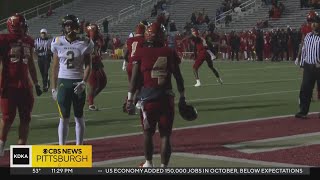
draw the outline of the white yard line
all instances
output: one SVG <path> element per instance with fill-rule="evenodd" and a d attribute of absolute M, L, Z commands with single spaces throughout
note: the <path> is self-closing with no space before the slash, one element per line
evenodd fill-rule
<path fill-rule="evenodd" d="M 214 97 L 210 98 L 202 98 L 192 99 L 186 100 L 189 102 L 202 102 L 216 100 L 224 99 L 235 98 L 247 97 L 258 96 L 268 95 L 277 94 L 281 94 L 297 92 L 300 90 L 288 90 L 286 91 L 279 91 L 269 92 L 261 93 L 249 94 L 233 96 Z M 56 113 L 49 113 L 39 114 L 31 115 L 34 117 L 41 117 L 49 115 L 58 115 L 58 112 L 54 112 Z M 117 107 L 99 108 L 100 110 L 101 111 L 105 110 L 118 109 L 122 107 L 118 106 Z M 85 110 L 85 112 L 88 112 L 90 110 Z M 178 102 L 177 100 L 176 103 Z"/>
<path fill-rule="evenodd" d="M 216 86 L 233 85 L 249 84 L 260 83 L 268 83 L 277 82 L 281 82 L 294 81 L 302 79 L 300 78 L 291 78 L 287 79 L 279 79 L 263 81 L 247 81 L 241 82 L 227 83 L 227 82 L 222 85 L 218 83 L 216 83 L 202 84 L 201 87 L 197 87 L 199 88 L 203 87 L 212 86 Z M 129 91 L 127 90 L 118 90 L 116 91 L 103 91 L 99 94 L 108 94 L 121 93 Z M 35 98 L 42 99 L 53 98 L 50 96 L 40 96 Z M 192 85 L 189 85 L 187 86 L 184 87 L 191 87 L 196 88 Z"/>

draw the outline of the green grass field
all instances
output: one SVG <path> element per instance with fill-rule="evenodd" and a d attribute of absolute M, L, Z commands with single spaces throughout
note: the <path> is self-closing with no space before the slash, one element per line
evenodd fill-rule
<path fill-rule="evenodd" d="M 174 127 L 181 127 L 202 124 L 214 123 L 280 115 L 294 114 L 298 109 L 298 96 L 302 74 L 300 69 L 291 62 L 282 62 L 278 63 L 264 62 L 215 62 L 215 66 L 221 74 L 224 84 L 222 85 L 218 84 L 214 75 L 210 72 L 205 63 L 200 69 L 200 76 L 202 83 L 202 87 L 197 88 L 193 86 L 195 82 L 192 71 L 192 62 L 186 61 L 181 64 L 185 81 L 187 101 L 194 105 L 197 109 L 199 114 L 198 120 L 193 122 L 187 122 L 182 120 L 177 112 Z M 90 138 L 135 132 L 141 132 L 139 120 L 138 116 L 129 116 L 122 112 L 122 105 L 127 92 L 127 78 L 126 73 L 121 70 L 122 61 L 112 60 L 105 60 L 104 62 L 108 80 L 107 86 L 101 94 L 96 99 L 96 104 L 101 110 L 97 112 L 89 112 L 87 105 L 85 108 L 86 128 L 86 138 Z M 45 93 L 40 97 L 36 97 L 34 107 L 29 140 L 30 144 L 57 142 L 58 111 L 55 103 L 51 98 L 51 93 Z M 9 135 L 7 146 L 16 143 L 17 139 L 17 131 L 18 117 L 15 122 Z M 69 135 L 69 140 L 74 140 L 74 124 L 72 122 Z M 312 104 L 311 111 L 316 110 L 316 106 Z M 174 88 L 176 88 L 174 80 Z"/>

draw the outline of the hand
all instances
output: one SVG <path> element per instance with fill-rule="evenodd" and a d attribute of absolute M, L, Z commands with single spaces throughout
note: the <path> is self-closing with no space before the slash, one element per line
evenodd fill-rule
<path fill-rule="evenodd" d="M 83 91 L 84 93 L 84 91 L 86 87 L 86 85 L 84 81 L 80 81 L 82 82 L 76 82 L 72 84 L 76 85 L 76 87 L 74 89 L 74 93 L 78 95 L 80 95 Z"/>
<path fill-rule="evenodd" d="M 43 93 L 42 92 L 41 88 L 39 84 L 36 84 L 35 87 L 37 96 L 39 96 Z"/>
<path fill-rule="evenodd" d="M 179 108 L 185 107 L 187 105 L 185 99 L 185 98 L 183 95 L 181 98 L 180 96 L 178 107 L 179 105 Z"/>
<path fill-rule="evenodd" d="M 58 91 L 56 89 L 52 89 L 52 97 L 55 102 L 57 99 L 57 95 Z"/>
<path fill-rule="evenodd" d="M 125 61 L 123 61 L 122 70 L 125 71 L 126 71 L 127 66 L 127 62 Z"/>
<path fill-rule="evenodd" d="M 298 66 L 299 64 L 299 59 L 297 58 L 296 57 L 295 64 L 296 65 Z"/>
<path fill-rule="evenodd" d="M 126 109 L 129 115 L 134 115 L 135 113 L 135 107 L 133 101 L 134 100 L 127 100 L 126 107 Z"/>

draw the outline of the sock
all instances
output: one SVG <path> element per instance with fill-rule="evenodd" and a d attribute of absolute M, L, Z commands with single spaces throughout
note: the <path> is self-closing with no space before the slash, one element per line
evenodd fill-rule
<path fill-rule="evenodd" d="M 199 84 L 200 84 L 200 80 L 198 79 L 196 79 L 196 83 Z"/>
<path fill-rule="evenodd" d="M 94 103 L 94 99 L 93 95 L 88 95 L 88 103 L 89 105 L 93 105 Z"/>
<path fill-rule="evenodd" d="M 60 118 L 60 120 L 58 128 L 59 144 L 60 145 L 64 145 L 66 144 L 67 136 L 68 138 L 69 124 L 69 118 L 63 118 L 65 119 Z"/>
<path fill-rule="evenodd" d="M 247 56 L 247 51 L 244 51 L 244 58 L 247 59 L 248 55 Z"/>
<path fill-rule="evenodd" d="M 164 164 L 161 164 L 161 168 L 162 167 L 166 168 L 168 166 Z"/>
<path fill-rule="evenodd" d="M 75 117 L 75 121 L 76 125 L 75 124 L 76 138 L 76 145 L 82 145 L 83 143 L 84 136 L 85 126 L 84 118 L 83 117 L 79 118 Z"/>
<path fill-rule="evenodd" d="M 224 59 L 226 58 L 226 54 L 224 53 L 222 53 L 223 60 Z"/>
<path fill-rule="evenodd" d="M 0 141 L 0 156 L 3 156 L 4 152 L 5 142 L 1 140 Z"/>

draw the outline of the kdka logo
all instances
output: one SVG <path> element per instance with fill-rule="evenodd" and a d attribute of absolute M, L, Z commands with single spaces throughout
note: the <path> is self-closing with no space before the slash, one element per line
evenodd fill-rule
<path fill-rule="evenodd" d="M 31 167 L 32 162 L 31 164 L 32 159 L 31 154 L 31 149 L 32 149 L 30 145 L 14 145 L 10 147 L 10 167 Z"/>

